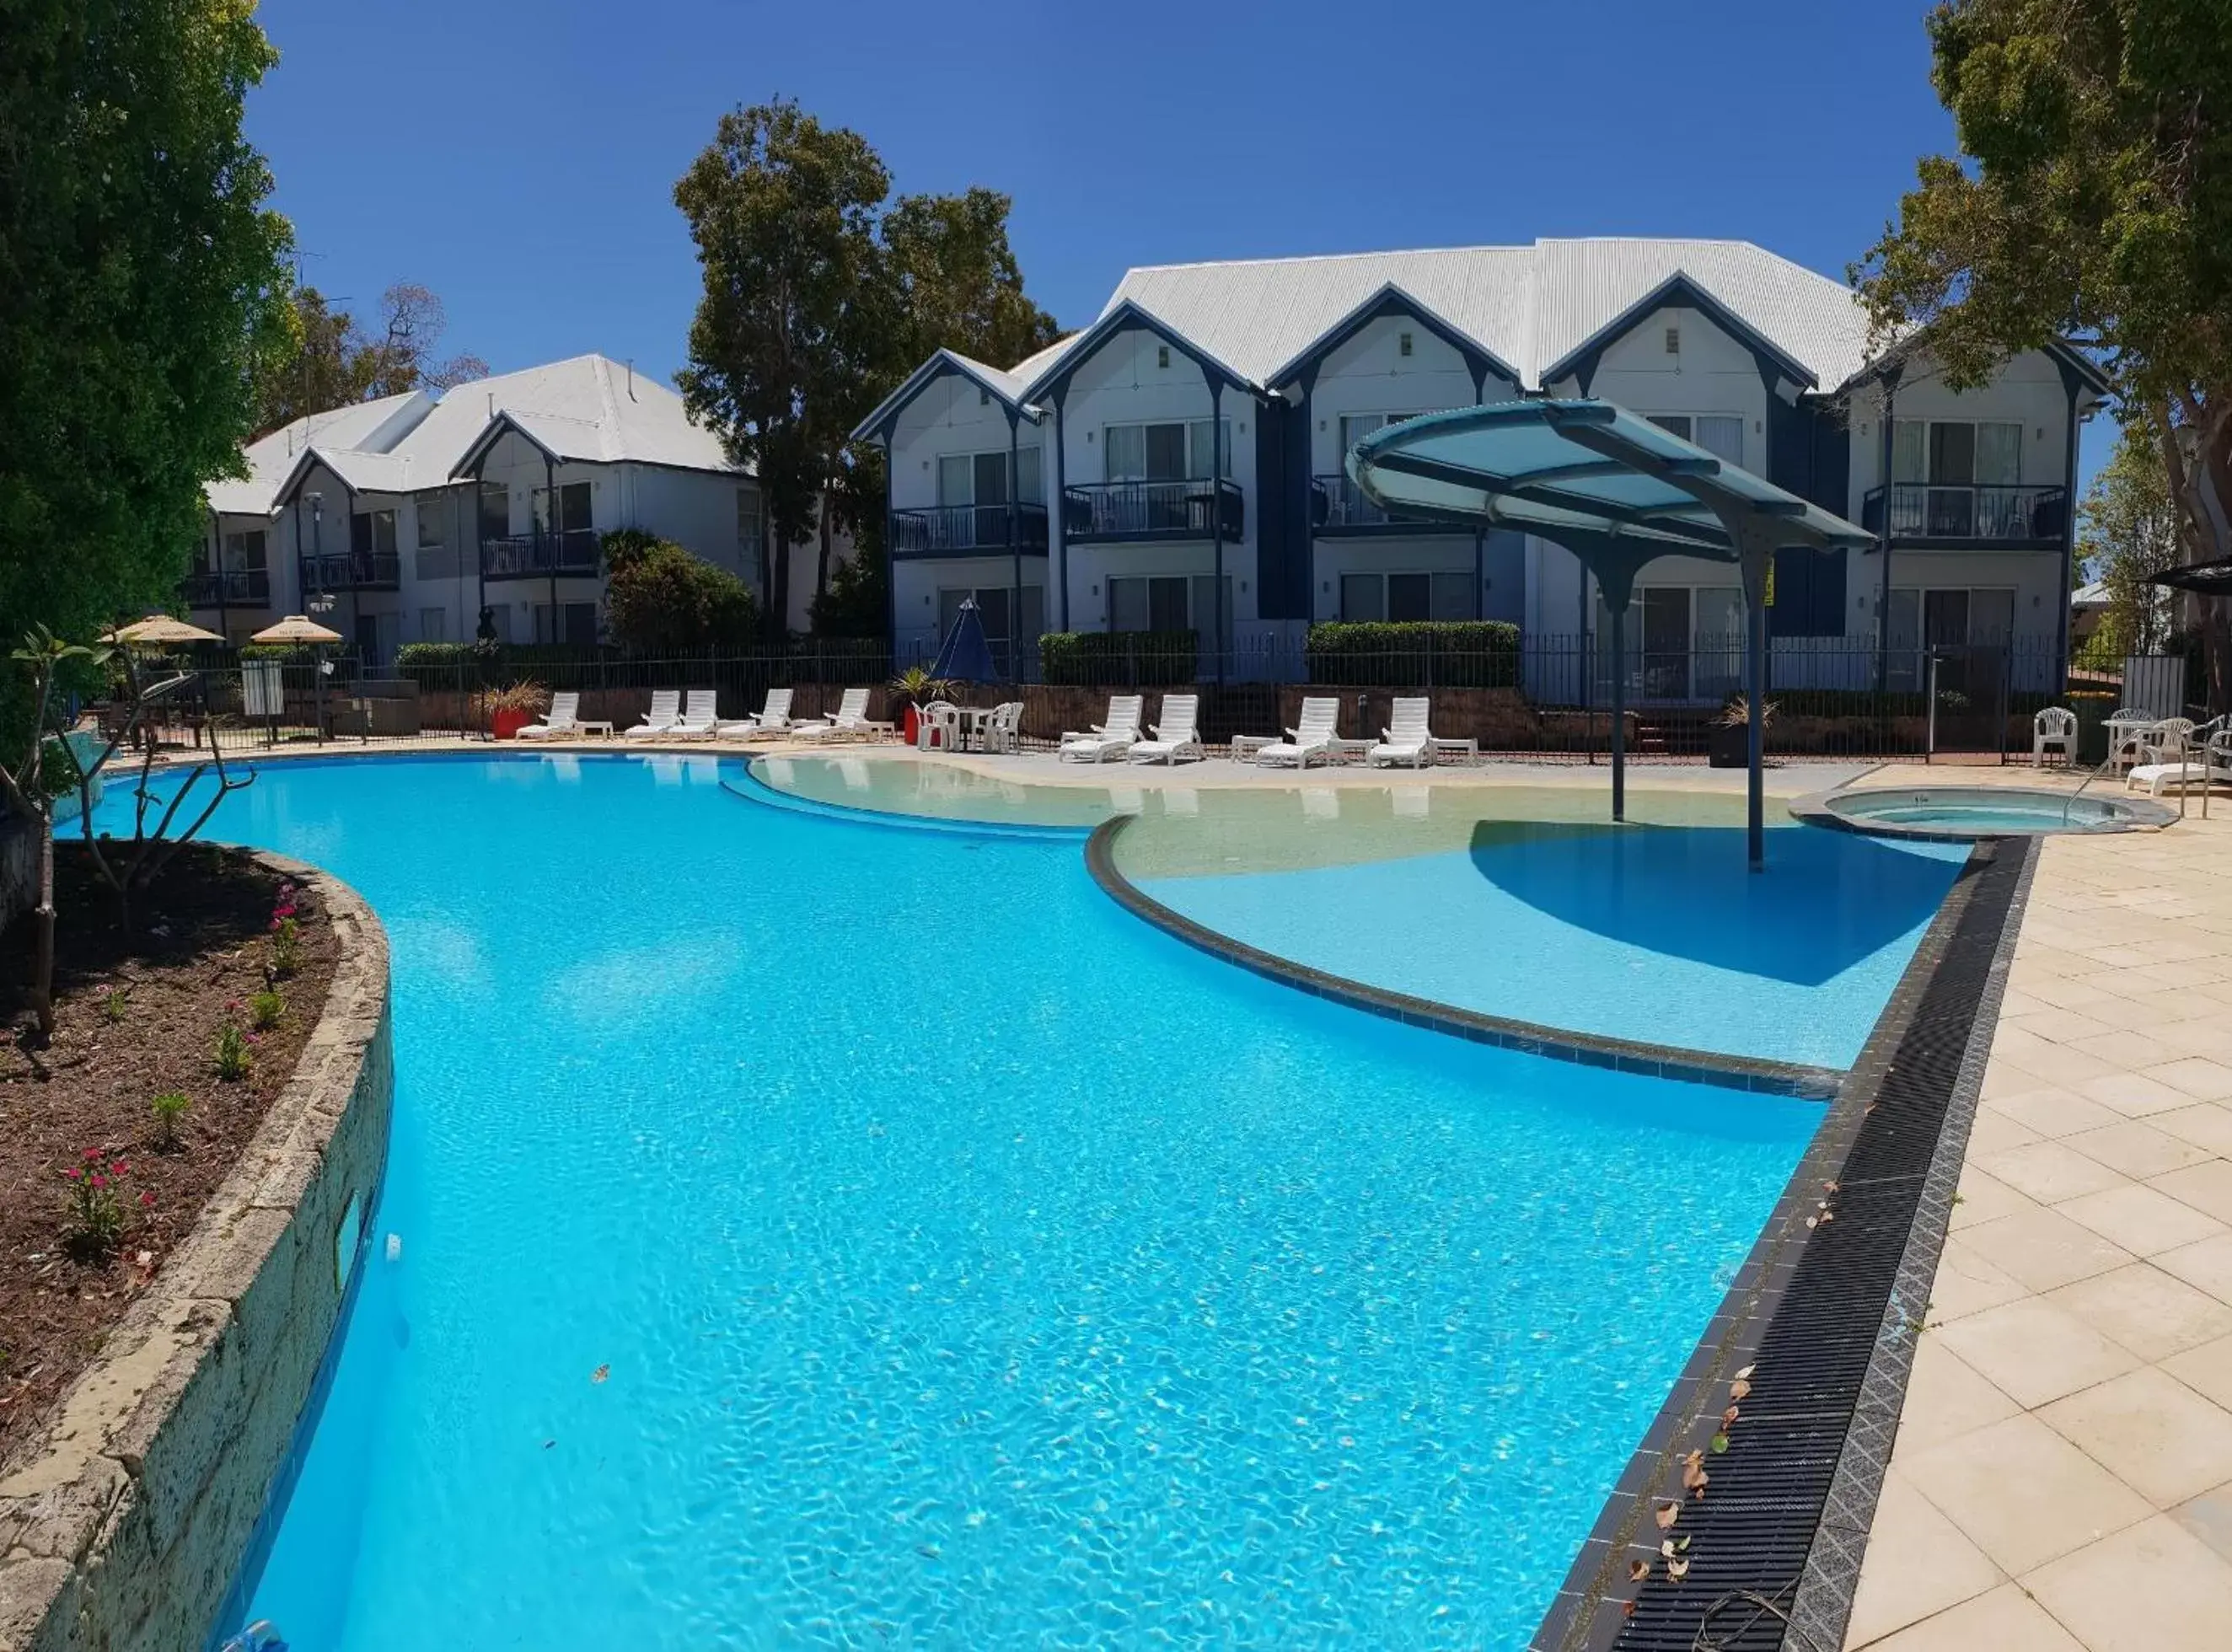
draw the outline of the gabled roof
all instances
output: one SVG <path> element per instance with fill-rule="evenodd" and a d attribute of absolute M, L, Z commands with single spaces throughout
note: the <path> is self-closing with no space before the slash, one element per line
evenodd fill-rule
<path fill-rule="evenodd" d="M 1516 384 L 1522 382 L 1520 370 L 1463 330 L 1392 280 L 1379 287 L 1291 358 L 1269 373 L 1263 382 L 1276 390 L 1296 379 L 1311 362 L 1320 361 L 1372 321 L 1385 314 L 1401 314 L 1414 317 L 1429 330 L 1465 354 L 1483 360 L 1491 372 Z"/>
<path fill-rule="evenodd" d="M 951 373 L 967 378 L 1009 408 L 1035 419 L 1035 410 L 1027 406 L 1021 392 L 1024 383 L 1022 367 L 1012 372 L 1001 370 L 952 350 L 941 348 L 913 372 L 858 424 L 852 433 L 854 439 L 866 440 L 879 434 L 891 421 L 935 381 Z M 1046 353 L 1030 359 L 1038 361 Z"/>
<path fill-rule="evenodd" d="M 1602 352 L 1653 314 L 1666 308 L 1697 309 L 1709 317 L 1723 331 L 1754 349 L 1782 375 L 1803 388 L 1818 388 L 1818 373 L 1782 348 L 1774 339 L 1681 270 L 1677 270 L 1581 339 L 1555 360 L 1539 366 L 1538 378 L 1545 385 L 1571 376 L 1579 376 L 1585 396 Z"/>
<path fill-rule="evenodd" d="M 622 364 L 594 353 L 454 385 L 438 398 L 423 391 L 356 405 L 300 420 L 247 448 L 251 481 L 216 483 L 206 490 L 211 509 L 227 513 L 270 515 L 286 504 L 314 464 L 321 464 L 354 493 L 399 494 L 449 485 L 473 453 L 486 448 L 494 426 L 520 430 L 557 461 L 627 462 L 725 473 L 736 472 L 717 436 L 691 422 L 677 392 Z"/>
<path fill-rule="evenodd" d="M 1162 338 L 1236 387 L 1259 391 L 1266 387 L 1259 377 L 1235 367 L 1191 333 L 1135 299 L 1119 296 L 1091 327 L 1067 341 L 1057 356 L 1041 353 L 1046 362 L 1025 385 L 1024 396 L 1035 400 L 1067 373 L 1072 372 L 1109 339 L 1128 329 L 1143 329 Z"/>

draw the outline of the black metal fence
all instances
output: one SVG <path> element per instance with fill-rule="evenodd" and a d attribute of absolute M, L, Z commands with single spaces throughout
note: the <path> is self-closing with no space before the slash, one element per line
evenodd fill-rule
<path fill-rule="evenodd" d="M 1168 658 L 1142 647 L 1094 651 L 1066 682 L 964 687 L 956 696 L 986 704 L 1022 699 L 1026 742 L 1048 742 L 1103 719 L 1111 694 L 1144 693 L 1151 723 L 1167 694 L 1196 694 L 1203 736 L 1212 744 L 1295 727 L 1304 697 L 1334 697 L 1345 737 L 1377 736 L 1398 697 L 1426 697 L 1437 735 L 1476 740 L 1485 755 L 1595 761 L 1611 749 L 1612 658 L 1601 636 L 1525 637 L 1514 650 L 1472 651 L 1460 660 L 1432 651 L 1251 647 L 1203 656 L 1181 632 L 1168 638 Z M 522 650 L 496 662 L 471 658 L 369 671 L 354 658 L 246 659 L 200 670 L 165 703 L 154 737 L 190 748 L 221 738 L 228 749 L 320 742 L 437 741 L 492 737 L 509 688 L 575 695 L 580 719 L 625 728 L 641 720 L 656 690 L 712 690 L 724 719 L 759 711 L 771 689 L 792 690 L 797 716 L 834 709 L 847 687 L 870 690 L 872 716 L 894 718 L 905 709 L 892 687 L 892 659 L 880 643 L 834 641 L 776 651 L 637 659 L 596 651 Z M 1767 751 L 1778 758 L 2028 755 L 2034 714 L 2049 703 L 2073 706 L 2088 729 L 2125 703 L 2121 672 L 2057 680 L 2052 640 L 1936 645 L 1884 653 L 1863 639 L 1778 639 L 1768 653 Z M 1625 658 L 1625 746 L 1637 759 L 1700 759 L 1741 748 L 1742 649 L 1730 638 L 1672 647 L 1645 638 Z M 2157 698 L 2189 681 L 2181 657 L 2160 657 L 2126 669 Z M 94 708 L 114 727 L 120 709 Z M 2191 707 L 2149 706 L 2160 716 Z"/>

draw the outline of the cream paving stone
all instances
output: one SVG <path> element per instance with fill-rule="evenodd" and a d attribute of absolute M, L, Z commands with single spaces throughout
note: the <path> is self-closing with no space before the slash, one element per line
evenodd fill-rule
<path fill-rule="evenodd" d="M 2041 1208 L 2033 1200 L 1995 1179 L 1974 1164 L 1964 1169 L 1956 1185 L 1956 1201 L 1949 1218 L 1949 1232 L 1958 1232 L 2008 1216 Z"/>
<path fill-rule="evenodd" d="M 1971 1160 L 1989 1175 L 2041 1204 L 2056 1204 L 2064 1201 L 2127 1183 L 2125 1175 L 2060 1142 L 2038 1141 L 1993 1154 L 1972 1143 L 1969 1150 Z"/>
<path fill-rule="evenodd" d="M 2150 1126 L 2201 1148 L 2216 1156 L 2232 1158 L 2232 1108 L 2218 1104 L 2201 1104 L 2155 1115 L 2146 1122 Z"/>
<path fill-rule="evenodd" d="M 2198 1496 L 2170 1513 L 2178 1524 L 2221 1558 L 2232 1563 L 2232 1483 Z"/>
<path fill-rule="evenodd" d="M 2044 1139 L 2040 1134 L 2004 1114 L 1989 1108 L 1979 1108 L 1972 1123 L 1967 1151 L 1980 1161 L 2015 1148 L 2041 1143 Z M 2190 1152 L 2199 1152 L 2187 1144 L 2180 1143 Z"/>
<path fill-rule="evenodd" d="M 1960 1359 L 2028 1410 L 2131 1370 L 2141 1362 L 2125 1346 L 2044 1297 L 2027 1296 L 1949 1323 L 1932 1331 Z"/>
<path fill-rule="evenodd" d="M 2147 1518 L 2151 1512 L 2144 1500 L 2038 1418 L 2025 1414 L 1969 1432 L 1904 1460 L 1901 1468 L 1911 1484 L 1996 1565 L 2013 1574 L 2024 1573 Z"/>
<path fill-rule="evenodd" d="M 2189 1105 L 2193 1098 L 2164 1083 L 2134 1072 L 2104 1067 L 2103 1072 L 2075 1080 L 2073 1087 L 2081 1094 L 2127 1118 L 2144 1118 Z"/>
<path fill-rule="evenodd" d="M 2159 1509 L 2165 1510 L 2232 1480 L 2232 1416 L 2167 1373 L 2150 1366 L 2068 1396 L 2042 1408 L 2036 1415 Z"/>
<path fill-rule="evenodd" d="M 2140 1180 L 2200 1162 L 2211 1156 L 2209 1151 L 2144 1121 L 2126 1120 L 2096 1130 L 2082 1131 L 2061 1138 L 2065 1144 L 2134 1180 Z"/>
<path fill-rule="evenodd" d="M 2201 1101 L 2219 1101 L 2232 1097 L 2232 1067 L 2198 1055 L 2142 1069 L 2143 1074 L 2155 1079 Z"/>
<path fill-rule="evenodd" d="M 2020 989 L 2028 997 L 2047 1005 L 2077 1010 L 2086 1010 L 2092 1006 L 2114 1000 L 2116 995 L 2080 980 L 2066 976 L 2027 977 Z M 2010 981 L 2015 978 L 2011 971 Z"/>
<path fill-rule="evenodd" d="M 2062 1087 L 2052 1085 L 2012 1091 L 1999 1096 L 1985 1096 L 1980 1111 L 1999 1112 L 2044 1137 L 2056 1138 L 2108 1127 L 2125 1121 L 2124 1116 L 2100 1104 Z"/>
<path fill-rule="evenodd" d="M 2129 1183 L 2069 1201 L 2056 1208 L 2059 1212 L 2139 1257 L 2150 1256 L 2229 1231 L 2216 1220 L 2151 1187 Z"/>
<path fill-rule="evenodd" d="M 2006 1576 L 1895 1468 L 1887 1472 L 1870 1529 L 1866 1552 L 1878 1564 L 1857 1591 L 1847 1630 L 1848 1643 L 1865 1644 L 1995 1588 L 2007 1581 Z"/>
<path fill-rule="evenodd" d="M 1933 1280 L 1927 1321 L 1933 1328 L 2029 1295 L 2027 1286 L 1972 1252 L 1956 1234 L 1945 1241 Z"/>
<path fill-rule="evenodd" d="M 2063 1046 L 2034 1040 L 2035 1051 L 2009 1060 L 2007 1064 L 2032 1075 L 2040 1083 L 2071 1085 L 2088 1093 L 2086 1081 L 2121 1073 L 2124 1049 L 2118 1042 L 2123 1035 L 2097 1035 L 2093 1038 Z M 2099 1043 L 2117 1047 L 2115 1059 L 2105 1059 L 2091 1046 Z"/>
<path fill-rule="evenodd" d="M 2019 1413 L 2015 1401 L 1959 1357 L 1936 1330 L 1930 1330 L 1917 1340 L 1893 1452 L 1894 1461 L 1902 1454 L 1920 1451 L 1958 1435 Z"/>
<path fill-rule="evenodd" d="M 2219 1235 L 2156 1254 L 2151 1260 L 2156 1267 L 2225 1302 L 2232 1303 L 2232 1234 Z"/>
<path fill-rule="evenodd" d="M 2214 1159 L 2148 1179 L 2148 1184 L 2222 1221 L 2232 1222 L 2232 1161 Z"/>
<path fill-rule="evenodd" d="M 2232 1411 L 2232 1334 L 2216 1340 L 2172 1355 L 2162 1362 L 2162 1369 L 2221 1407 Z"/>
<path fill-rule="evenodd" d="M 1868 1643 L 1847 1636 L 1846 1652 L 1859 1652 L 1864 1646 L 1872 1652 L 2086 1652 L 2086 1649 L 2021 1588 L 2012 1582 L 1884 1638 Z M 1864 1569 L 1862 1584 L 1869 1582 Z"/>
<path fill-rule="evenodd" d="M 2161 1053 L 2175 1051 L 2220 1059 L 2232 1057 L 2232 1031 L 2216 1022 L 2199 1018 L 2183 1020 L 2151 1030 L 2149 1038 Z"/>
<path fill-rule="evenodd" d="M 2214 1652 L 2232 1640 L 2232 1567 L 2176 1520 L 2164 1514 L 2133 1526 L 2052 1565 L 2045 1565 L 2020 1580 L 2039 1603 L 2092 1652 Z"/>
<path fill-rule="evenodd" d="M 2100 1331 L 2144 1361 L 2157 1362 L 2232 1332 L 2232 1305 L 2145 1263 L 2137 1263 L 2053 1292 L 2045 1299 L 2089 1328 Z"/>
<path fill-rule="evenodd" d="M 2118 1030 L 2116 1021 L 2096 1020 L 2081 1011 L 2047 1006 L 2034 1013 L 2011 1016 L 2003 1004 L 2000 1026 L 2010 1027 L 2054 1043 L 2071 1042 Z"/>
<path fill-rule="evenodd" d="M 1961 1229 L 1962 1239 L 1973 1250 L 2033 1291 L 2041 1292 L 2118 1267 L 2133 1260 L 2130 1253 L 2051 1208 L 2035 1208 Z"/>

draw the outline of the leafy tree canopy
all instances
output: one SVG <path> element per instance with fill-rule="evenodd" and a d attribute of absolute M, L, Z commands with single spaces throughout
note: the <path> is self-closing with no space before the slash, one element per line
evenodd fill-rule
<path fill-rule="evenodd" d="M 750 588 L 733 573 L 700 559 L 678 545 L 633 530 L 607 536 L 607 623 L 614 641 L 639 655 L 672 655 L 749 645 L 757 627 L 757 606 Z"/>
<path fill-rule="evenodd" d="M 2152 651 L 2167 643 L 2171 605 L 2167 591 L 2146 583 L 2151 576 L 2177 565 L 2180 560 L 2177 512 L 2153 436 L 2144 426 L 2131 426 L 2124 431 L 2114 454 L 2092 481 L 2080 508 L 2078 545 L 2081 572 L 2105 584 L 2111 604 L 2095 636 L 2101 657 L 2116 660 L 2132 651 Z"/>
<path fill-rule="evenodd" d="M 288 224 L 265 206 L 272 178 L 241 129 L 244 95 L 276 61 L 249 0 L 17 0 L 0 10 L 0 610 L 10 635 L 36 625 L 83 639 L 121 613 L 170 602 L 204 527 L 204 483 L 242 470 L 239 446 L 252 431 L 256 366 L 281 342 Z"/>

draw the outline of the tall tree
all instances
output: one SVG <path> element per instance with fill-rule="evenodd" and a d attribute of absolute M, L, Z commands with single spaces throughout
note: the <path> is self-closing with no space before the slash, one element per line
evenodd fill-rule
<path fill-rule="evenodd" d="M 2105 586 L 2110 602 L 2099 632 L 2098 651 L 2110 658 L 2159 649 L 2167 642 L 2171 604 L 2167 592 L 2149 583 L 2150 577 L 2178 564 L 2180 558 L 2178 510 L 2170 495 L 2156 434 L 2142 425 L 2125 429 L 2114 452 L 2089 487 L 2080 515 L 2078 548 L 2086 570 Z"/>
<path fill-rule="evenodd" d="M 383 294 L 381 332 L 368 334 L 348 311 L 334 308 L 316 287 L 303 285 L 292 290 L 282 345 L 259 361 L 256 376 L 256 434 L 264 434 L 299 418 L 379 396 L 404 393 L 417 388 L 445 389 L 490 372 L 484 361 L 470 353 L 440 359 L 434 353 L 446 328 L 446 312 L 438 295 L 416 283 L 397 283 Z"/>
<path fill-rule="evenodd" d="M 900 322 L 893 340 L 896 351 L 886 371 L 894 385 L 936 349 L 944 347 L 998 367 L 1009 366 L 1053 343 L 1061 334 L 1054 317 L 1025 295 L 1022 276 L 1007 233 L 1012 198 L 982 187 L 973 187 L 960 195 L 899 197 L 882 222 L 882 236 L 889 255 Z"/>
<path fill-rule="evenodd" d="M 2232 536 L 2207 497 L 2232 505 L 2232 31 L 2222 0 L 1946 0 L 1930 16 L 1933 87 L 1954 118 L 1962 156 L 1925 158 L 1896 221 L 1854 272 L 1879 339 L 1918 324 L 1956 385 L 1976 383 L 2005 355 L 2071 335 L 2089 345 L 2111 378 L 2122 423 L 2148 430 L 2176 514 L 2183 560 L 2232 555 Z M 2227 704 L 2232 649 L 2221 604 L 2207 603 L 2212 697 Z"/>
<path fill-rule="evenodd" d="M 251 430 L 255 364 L 281 339 L 288 225 L 264 204 L 273 185 L 266 164 L 242 133 L 244 95 L 276 60 L 249 0 L 16 0 L 0 10 L 0 611 L 11 634 L 37 625 L 82 638 L 122 612 L 170 601 L 204 528 L 204 483 L 243 470 L 239 447 Z"/>
<path fill-rule="evenodd" d="M 762 582 L 769 632 L 780 636 L 788 609 L 790 548 L 817 528 L 820 498 L 839 464 L 851 422 L 866 410 L 860 400 L 886 353 L 892 319 L 876 224 L 890 182 L 884 165 L 859 133 L 825 126 L 791 101 L 780 100 L 724 114 L 710 143 L 676 186 L 675 196 L 698 247 L 705 288 L 689 334 L 689 364 L 677 377 L 690 413 L 721 433 L 731 459 L 756 473 L 763 509 Z"/>

